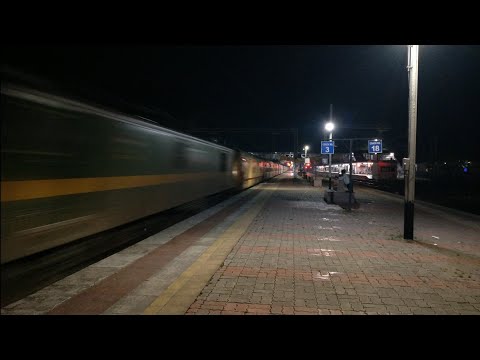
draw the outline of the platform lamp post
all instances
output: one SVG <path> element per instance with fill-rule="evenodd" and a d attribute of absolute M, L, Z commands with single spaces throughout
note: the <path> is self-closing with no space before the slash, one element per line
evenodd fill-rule
<path fill-rule="evenodd" d="M 328 121 L 330 122 L 326 123 L 325 128 L 329 133 L 329 140 L 332 141 L 332 134 L 334 127 L 334 125 L 332 121 Z M 329 154 L 329 189 L 330 191 L 332 187 L 331 172 L 331 162 L 332 156 L 333 155 Z"/>
<path fill-rule="evenodd" d="M 408 239 L 413 240 L 414 224 L 414 206 L 415 184 L 415 179 L 416 171 L 415 167 L 416 161 L 416 139 L 417 117 L 417 103 L 418 81 L 418 65 L 419 45 L 409 45 L 408 48 L 408 66 L 407 66 L 409 78 L 409 129 L 408 136 L 408 158 L 404 159 L 405 173 L 405 197 L 404 220 L 404 239 Z"/>
<path fill-rule="evenodd" d="M 307 156 L 307 151 L 309 150 L 309 146 L 307 145 L 302 149 L 305 150 L 305 159 Z"/>

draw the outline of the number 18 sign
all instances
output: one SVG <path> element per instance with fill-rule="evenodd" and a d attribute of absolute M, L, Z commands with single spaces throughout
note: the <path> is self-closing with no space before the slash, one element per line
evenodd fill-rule
<path fill-rule="evenodd" d="M 383 152 L 382 145 L 382 140 L 369 140 L 368 143 L 368 148 L 369 153 L 381 153 Z"/>

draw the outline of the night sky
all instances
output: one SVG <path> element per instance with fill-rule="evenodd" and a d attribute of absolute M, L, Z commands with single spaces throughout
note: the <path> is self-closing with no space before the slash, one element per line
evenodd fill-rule
<path fill-rule="evenodd" d="M 66 93 L 100 104 L 152 118 L 162 125 L 250 151 L 293 151 L 292 136 L 287 133 L 269 131 L 222 135 L 194 132 L 202 128 L 243 128 L 270 129 L 299 128 L 299 152 L 306 143 L 316 152 L 320 152 L 320 141 L 326 138 L 322 127 L 333 103 L 334 138 L 362 137 L 383 138 L 384 150 L 396 152 L 397 158 L 406 157 L 408 117 L 407 45 L 327 45 L 187 46 L 41 46 L 5 46 L 1 62 L 3 67 L 44 79 Z M 466 45 L 421 45 L 419 58 L 417 154 L 417 161 L 456 159 L 479 160 L 478 142 L 480 127 L 480 46 Z M 357 149 L 366 148 L 366 142 L 358 142 Z"/>

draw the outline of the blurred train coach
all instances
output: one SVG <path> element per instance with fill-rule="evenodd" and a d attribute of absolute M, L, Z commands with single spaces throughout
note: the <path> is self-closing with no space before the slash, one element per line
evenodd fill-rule
<path fill-rule="evenodd" d="M 2 143 L 1 148 L 1 260 L 2 264 L 95 234 L 194 200 L 231 189 L 244 189 L 282 173 L 286 169 L 279 164 L 259 159 L 246 153 L 231 149 L 162 127 L 147 121 L 61 97 L 13 85 L 1 85 Z"/>
<path fill-rule="evenodd" d="M 380 161 L 360 161 L 352 162 L 352 178 L 361 180 L 364 179 L 387 181 L 392 181 L 397 179 L 398 166 L 396 160 L 382 160 Z M 343 163 L 336 163 L 331 165 L 331 171 L 332 175 L 338 176 L 341 170 L 345 169 L 348 174 L 350 170 L 348 161 Z M 329 165 L 322 165 L 316 167 L 317 174 L 327 177 L 329 176 Z"/>

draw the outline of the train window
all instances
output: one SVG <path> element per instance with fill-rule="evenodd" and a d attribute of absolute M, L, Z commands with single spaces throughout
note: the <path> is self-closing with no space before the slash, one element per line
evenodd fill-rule
<path fill-rule="evenodd" d="M 221 172 L 225 172 L 227 169 L 227 163 L 226 154 L 222 152 L 221 154 L 220 152 L 220 170 Z"/>

